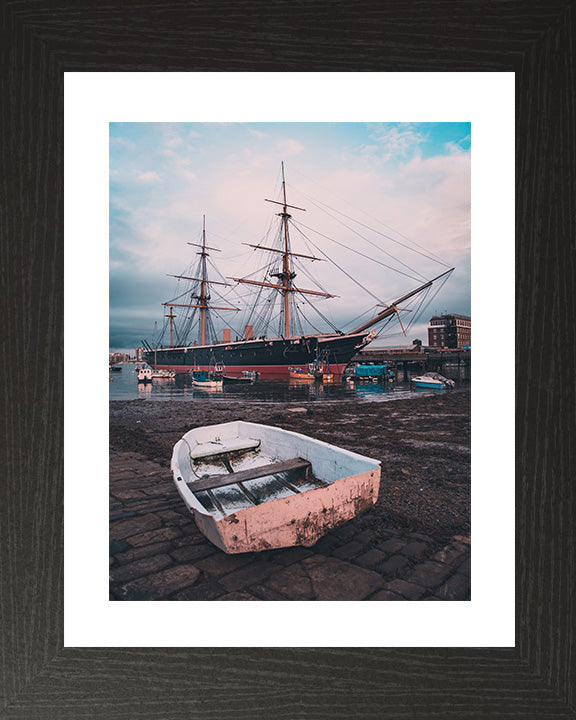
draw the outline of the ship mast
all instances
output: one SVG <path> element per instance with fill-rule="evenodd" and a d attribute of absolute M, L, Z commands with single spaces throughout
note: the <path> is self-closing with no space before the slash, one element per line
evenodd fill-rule
<path fill-rule="evenodd" d="M 170 347 L 173 347 L 173 320 L 177 316 L 173 314 L 173 308 L 174 307 L 170 306 L 170 314 L 164 316 L 170 319 Z"/>
<path fill-rule="evenodd" d="M 207 302 L 210 298 L 210 296 L 206 294 L 206 257 L 207 257 L 205 240 L 206 242 L 205 225 L 205 215 L 203 215 L 202 251 L 201 255 L 202 275 L 199 300 L 201 307 L 200 311 L 201 313 L 201 346 L 205 345 L 205 326 L 206 308 Z"/>
<path fill-rule="evenodd" d="M 283 294 L 284 320 L 284 338 L 291 338 L 290 307 L 290 295 L 294 292 L 330 298 L 337 297 L 327 293 L 303 289 L 295 287 L 293 283 L 296 273 L 291 269 L 290 257 L 294 256 L 306 258 L 313 260 L 324 260 L 316 257 L 291 252 L 288 225 L 288 220 L 292 217 L 288 212 L 288 208 L 293 208 L 299 210 L 306 211 L 302 208 L 287 204 L 286 189 L 284 170 L 284 164 L 282 161 L 282 188 L 283 202 L 265 199 L 266 201 L 282 206 L 282 212 L 277 214 L 282 218 L 284 245 L 282 249 L 246 244 L 257 249 L 280 253 L 282 254 L 282 271 L 270 275 L 279 279 L 281 284 L 262 282 L 233 277 L 229 278 L 237 282 L 275 289 Z"/>
<path fill-rule="evenodd" d="M 180 307 L 191 308 L 200 310 L 200 322 L 201 344 L 202 346 L 206 344 L 206 315 L 208 310 L 212 309 L 241 311 L 239 308 L 231 307 L 213 306 L 208 304 L 211 297 L 208 289 L 210 284 L 229 286 L 229 284 L 221 282 L 208 280 L 206 258 L 210 256 L 207 250 L 219 251 L 219 249 L 206 246 L 205 215 L 203 216 L 202 244 L 188 243 L 190 245 L 201 248 L 201 252 L 196 253 L 201 256 L 200 267 L 200 278 L 181 275 L 172 275 L 168 274 L 168 276 L 186 280 L 195 281 L 200 283 L 200 293 L 196 295 L 192 294 L 191 298 L 197 300 L 199 304 L 182 304 L 171 302 L 162 303 L 170 308 L 170 316 L 171 345 L 172 347 L 172 316 L 173 307 Z"/>
<path fill-rule="evenodd" d="M 286 189 L 284 171 L 284 165 L 282 161 L 282 185 L 284 205 L 281 215 L 283 221 L 284 231 L 284 237 L 285 241 L 283 259 L 283 273 L 279 274 L 284 284 L 284 288 L 283 292 L 284 296 L 285 332 L 285 337 L 290 338 L 289 296 L 292 279 L 296 275 L 290 271 L 290 257 L 289 253 L 290 249 L 289 243 L 288 222 L 289 215 L 287 211 Z"/>

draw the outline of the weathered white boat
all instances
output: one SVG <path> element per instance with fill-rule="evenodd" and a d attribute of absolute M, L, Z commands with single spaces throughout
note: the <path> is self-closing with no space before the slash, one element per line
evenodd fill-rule
<path fill-rule="evenodd" d="M 237 553 L 298 545 L 311 546 L 330 529 L 339 526 L 373 506 L 377 499 L 380 479 L 380 462 L 309 437 L 275 427 L 241 421 L 192 429 L 181 438 L 173 449 L 171 467 L 176 488 L 193 516 L 198 527 L 209 540 L 227 553 Z"/>

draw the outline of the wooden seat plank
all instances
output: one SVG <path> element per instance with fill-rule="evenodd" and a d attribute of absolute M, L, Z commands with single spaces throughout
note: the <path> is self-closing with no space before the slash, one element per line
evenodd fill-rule
<path fill-rule="evenodd" d="M 293 458 L 285 461 L 263 465 L 236 472 L 213 476 L 199 479 L 187 484 L 193 493 L 228 486 L 237 483 L 279 473 L 300 469 L 308 469 L 310 466 L 310 462 L 301 458 Z"/>

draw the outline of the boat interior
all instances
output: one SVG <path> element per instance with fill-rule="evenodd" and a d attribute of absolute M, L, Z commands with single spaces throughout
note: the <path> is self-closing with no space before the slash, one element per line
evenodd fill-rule
<path fill-rule="evenodd" d="M 181 493 L 189 506 L 218 519 L 245 508 L 315 489 L 331 483 L 342 477 L 361 472 L 366 468 L 358 469 L 358 461 L 350 464 L 348 456 L 359 457 L 310 438 L 276 428 L 238 421 L 221 425 L 199 428 L 189 431 L 175 446 L 172 467 L 178 482 L 185 483 L 188 493 Z"/>

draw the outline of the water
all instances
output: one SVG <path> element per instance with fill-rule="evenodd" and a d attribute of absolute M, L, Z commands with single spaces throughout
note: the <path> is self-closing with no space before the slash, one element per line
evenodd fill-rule
<path fill-rule="evenodd" d="M 318 400 L 323 402 L 348 400 L 359 401 L 388 401 L 409 398 L 418 395 L 431 395 L 446 392 L 453 392 L 455 390 L 411 389 L 409 381 L 403 381 L 403 373 L 399 373 L 399 378 L 391 386 L 378 382 L 367 381 L 324 384 L 312 381 L 276 381 L 272 382 L 258 381 L 253 384 L 225 384 L 222 388 L 204 389 L 193 386 L 189 375 L 178 375 L 173 379 L 154 380 L 150 383 L 138 383 L 134 364 L 121 364 L 122 372 L 109 372 L 109 381 L 110 400 L 128 400 L 141 399 L 162 401 L 173 400 L 201 401 L 205 399 L 216 400 L 241 400 L 263 402 L 285 402 Z M 469 380 L 464 378 L 464 372 L 458 372 L 458 368 L 446 368 L 445 376 L 455 380 L 456 390 L 469 387 Z M 416 370 L 409 373 L 409 377 L 422 373 Z"/>

